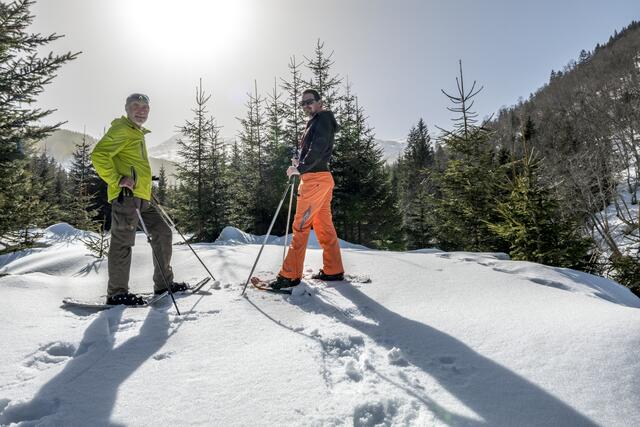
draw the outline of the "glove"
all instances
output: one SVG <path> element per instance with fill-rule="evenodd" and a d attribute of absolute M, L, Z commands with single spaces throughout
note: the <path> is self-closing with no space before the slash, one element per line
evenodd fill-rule
<path fill-rule="evenodd" d="M 119 187 L 126 188 L 133 190 L 134 186 L 135 186 L 135 182 L 133 178 L 128 176 L 123 176 L 125 177 L 122 177 L 119 183 Z"/>
<path fill-rule="evenodd" d="M 298 170 L 295 166 L 289 166 L 286 172 L 286 173 L 289 179 L 292 176 L 297 175 L 301 175 L 300 174 Z"/>

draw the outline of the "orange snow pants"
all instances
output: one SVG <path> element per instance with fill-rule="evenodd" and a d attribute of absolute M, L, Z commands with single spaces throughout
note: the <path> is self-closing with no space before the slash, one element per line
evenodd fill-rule
<path fill-rule="evenodd" d="M 337 235 L 332 221 L 331 204 L 334 185 L 334 181 L 330 172 L 313 172 L 302 175 L 298 190 L 296 211 L 292 227 L 293 237 L 285 261 L 279 274 L 290 279 L 302 278 L 305 254 L 310 231 L 312 227 L 323 250 L 323 271 L 327 274 L 336 274 L 344 272 Z"/>

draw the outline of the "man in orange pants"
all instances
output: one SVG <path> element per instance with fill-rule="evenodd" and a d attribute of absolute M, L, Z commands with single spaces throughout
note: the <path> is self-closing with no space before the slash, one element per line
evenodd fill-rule
<path fill-rule="evenodd" d="M 300 142 L 300 154 L 299 161 L 294 160 L 294 165 L 288 168 L 287 174 L 290 179 L 292 175 L 300 175 L 296 211 L 292 227 L 293 237 L 284 263 L 276 279 L 270 283 L 271 288 L 278 289 L 299 285 L 302 276 L 305 254 L 310 231 L 312 227 L 323 250 L 323 268 L 312 278 L 329 281 L 343 279 L 344 271 L 338 239 L 332 220 L 331 206 L 334 184 L 328 165 L 333 149 L 335 133 L 339 127 L 332 112 L 324 109 L 318 92 L 308 88 L 303 93 L 300 105 L 310 118 Z"/>

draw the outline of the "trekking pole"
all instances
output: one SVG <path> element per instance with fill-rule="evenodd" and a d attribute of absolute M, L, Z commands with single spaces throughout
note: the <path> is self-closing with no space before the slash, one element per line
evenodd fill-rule
<path fill-rule="evenodd" d="M 210 271 L 187 240 L 183 234 L 178 228 L 174 222 L 168 214 L 164 209 L 157 199 L 155 195 L 152 195 L 153 205 L 158 208 L 166 224 L 171 228 L 171 227 L 177 231 L 185 243 L 189 248 L 207 272 L 214 282 L 215 285 L 216 279 Z"/>
<path fill-rule="evenodd" d="M 285 238 L 283 250 L 283 264 L 284 264 L 286 256 L 288 244 L 288 233 L 290 221 L 291 211 L 292 209 L 293 195 L 295 188 L 295 174 L 292 177 L 292 188 L 291 190 L 287 217 L 285 233 Z M 291 160 L 292 165 L 294 165 L 294 159 L 298 158 L 297 150 L 296 149 Z"/>
<path fill-rule="evenodd" d="M 296 186 L 296 177 L 297 176 L 293 175 L 291 183 L 291 193 L 289 196 L 289 211 L 287 214 L 287 225 L 284 232 L 284 247 L 282 251 L 282 262 L 284 265 L 284 260 L 287 256 L 287 246 L 289 246 L 289 221 L 291 221 L 291 205 L 293 205 L 293 191 Z"/>
<path fill-rule="evenodd" d="M 136 205 L 136 212 L 143 230 L 147 238 L 148 243 L 151 245 L 152 251 L 153 256 L 158 267 L 160 271 L 162 277 L 167 287 L 167 290 L 171 298 L 176 309 L 178 315 L 181 315 L 173 294 L 171 287 L 171 285 L 168 281 L 166 277 L 162 268 L 162 265 L 153 247 L 152 241 L 142 217 L 139 209 Z"/>
<path fill-rule="evenodd" d="M 270 234 L 279 212 L 289 190 L 292 186 L 292 181 L 289 181 L 280 201 L 264 239 L 262 245 L 251 270 L 242 292 L 240 296 L 244 295 L 244 294 L 253 274 L 265 245 Z"/>
<path fill-rule="evenodd" d="M 285 260 L 287 251 L 288 243 L 288 234 L 291 214 L 293 198 L 293 195 L 295 187 L 295 183 L 296 179 L 294 174 L 292 178 L 290 198 L 289 203 L 287 219 L 285 233 L 285 240 L 283 250 L 283 265 Z"/>

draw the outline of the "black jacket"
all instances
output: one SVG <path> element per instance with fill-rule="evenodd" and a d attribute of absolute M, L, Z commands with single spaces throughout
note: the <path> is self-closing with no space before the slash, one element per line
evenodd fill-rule
<path fill-rule="evenodd" d="M 298 171 L 302 174 L 310 172 L 316 172 L 329 171 L 328 163 L 329 163 L 333 149 L 335 133 L 339 128 L 332 111 L 321 111 L 314 115 L 307 123 L 306 128 L 301 141 Z"/>

